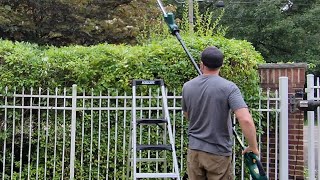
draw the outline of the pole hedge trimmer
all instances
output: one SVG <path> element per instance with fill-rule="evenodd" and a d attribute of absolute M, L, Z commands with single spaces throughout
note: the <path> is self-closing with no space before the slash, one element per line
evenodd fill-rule
<path fill-rule="evenodd" d="M 177 39 L 180 43 L 197 71 L 200 76 L 202 73 L 191 54 L 187 48 L 179 33 L 179 29 L 175 22 L 173 13 L 167 13 L 164 8 L 162 4 L 161 0 L 157 0 L 159 6 L 164 16 L 164 19 L 170 30 L 172 35 L 175 35 Z M 248 168 L 251 175 L 254 180 L 266 180 L 268 179 L 260 161 L 258 157 L 253 152 L 249 152 L 244 154 L 244 159 L 245 163 Z M 244 151 L 245 147 L 235 129 L 233 127 L 233 133 Z"/>

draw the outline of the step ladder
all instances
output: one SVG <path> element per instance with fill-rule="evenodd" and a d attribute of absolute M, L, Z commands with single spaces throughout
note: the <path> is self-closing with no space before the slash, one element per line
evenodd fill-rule
<path fill-rule="evenodd" d="M 157 80 L 132 80 L 132 121 L 130 125 L 131 134 L 129 140 L 129 151 L 127 169 L 127 179 L 131 179 L 135 180 L 140 179 L 148 179 L 152 178 L 161 179 L 165 178 L 168 179 L 175 179 L 180 180 L 180 177 L 175 147 L 174 140 L 167 102 L 167 97 L 166 97 L 164 81 L 161 79 Z M 143 96 L 137 96 L 137 86 L 144 86 L 148 86 L 155 85 L 160 86 L 161 91 L 161 95 L 158 95 L 157 99 L 162 99 L 162 106 L 161 111 L 163 118 L 143 118 L 137 119 L 137 99 L 141 100 Z M 138 135 L 141 143 L 141 138 L 146 137 L 145 135 L 152 134 L 150 133 L 156 134 L 157 138 L 162 142 L 157 141 L 156 143 L 152 142 L 142 143 L 144 144 L 138 144 L 137 141 Z M 171 152 L 172 156 L 170 159 L 170 163 L 172 164 L 171 172 L 168 172 L 167 164 L 168 160 L 167 152 Z M 150 157 L 150 152 L 156 153 L 156 157 Z M 153 132 L 155 128 L 158 128 L 157 132 Z M 139 134 L 137 134 L 137 128 L 139 128 Z M 170 138 L 168 143 L 167 135 Z M 149 130 L 153 126 L 153 131 Z M 147 152 L 149 157 L 145 157 Z M 141 165 L 145 168 L 140 169 Z M 139 167 L 137 165 L 139 162 Z M 156 170 L 154 168 L 156 165 Z M 144 167 L 149 167 L 149 169 Z"/>

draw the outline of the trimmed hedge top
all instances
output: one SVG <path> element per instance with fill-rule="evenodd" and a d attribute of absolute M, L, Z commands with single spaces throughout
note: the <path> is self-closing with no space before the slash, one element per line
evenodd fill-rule
<path fill-rule="evenodd" d="M 169 89 L 173 89 L 181 90 L 182 84 L 198 75 L 178 41 L 173 37 L 169 37 L 159 42 L 151 42 L 147 44 L 134 46 L 126 45 L 101 44 L 88 47 L 81 46 L 59 47 L 61 48 L 49 46 L 45 47 L 33 44 L 0 40 L 0 88 L 7 86 L 10 88 L 17 87 L 35 87 L 50 88 L 70 86 L 75 84 L 84 89 L 89 89 L 93 88 L 101 90 L 111 88 L 115 88 L 126 91 L 131 90 L 130 84 L 130 80 L 135 79 L 152 79 L 159 78 L 163 79 Z M 257 70 L 257 65 L 264 62 L 262 56 L 256 52 L 251 44 L 245 41 L 236 40 L 219 37 L 184 37 L 184 40 L 194 58 L 199 62 L 199 56 L 202 50 L 209 46 L 215 45 L 223 51 L 225 56 L 225 61 L 221 73 L 222 76 L 236 83 L 241 89 L 245 89 L 244 96 L 255 94 L 259 86 L 259 78 Z"/>

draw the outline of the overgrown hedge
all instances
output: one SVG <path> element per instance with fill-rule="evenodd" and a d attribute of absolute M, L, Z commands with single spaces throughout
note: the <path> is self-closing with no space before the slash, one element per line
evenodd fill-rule
<path fill-rule="evenodd" d="M 28 88 L 33 87 L 41 87 L 44 89 L 53 89 L 57 87 L 69 87 L 73 84 L 77 84 L 79 88 L 90 92 L 91 88 L 98 90 L 105 91 L 108 89 L 117 89 L 120 94 L 124 92 L 131 93 L 130 80 L 135 79 L 151 79 L 160 78 L 164 80 L 169 90 L 175 89 L 180 94 L 183 83 L 198 75 L 179 43 L 172 36 L 159 42 L 151 42 L 147 44 L 135 46 L 122 45 L 102 44 L 88 47 L 80 46 L 63 47 L 59 48 L 50 46 L 46 47 L 38 46 L 34 44 L 14 42 L 0 40 L 0 89 L 3 94 L 4 88 L 8 87 L 9 91 L 15 88 L 20 89 L 24 87 Z M 186 43 L 195 59 L 198 60 L 201 51 L 208 46 L 214 45 L 220 48 L 225 54 L 225 62 L 220 75 L 235 82 L 240 88 L 249 106 L 253 107 L 257 106 L 259 95 L 259 78 L 257 70 L 257 65 L 263 62 L 262 56 L 246 41 L 232 40 L 218 37 L 183 37 Z M 98 117 L 96 115 L 86 115 L 85 121 L 86 131 L 90 132 L 90 119 L 94 119 L 95 128 L 98 128 Z M 79 170 L 79 162 L 76 162 L 77 170 L 85 175 L 89 168 L 86 163 L 85 169 Z M 44 133 L 39 136 L 45 143 L 45 135 Z M 85 142 L 90 143 L 90 136 L 86 136 Z M 52 160 L 48 160 L 48 167 L 52 167 Z M 122 172 L 120 171 L 116 178 L 120 179 Z M 101 157 L 106 157 L 105 153 L 101 151 Z M 107 149 L 105 143 L 100 149 Z M 33 167 L 37 164 L 33 164 L 32 172 L 36 171 Z M 77 129 L 81 129 L 81 124 L 79 124 Z M 115 132 L 113 126 L 111 126 L 112 130 L 111 132 Z M 55 129 L 50 129 L 50 135 Z M 94 152 L 97 152 L 97 147 L 94 147 Z M 4 115 L 0 110 L 0 117 Z M 102 128 L 107 128 L 105 123 Z M 52 143 L 47 145 L 52 148 Z M 84 176 L 76 179 L 87 178 Z M 184 125 L 177 128 L 185 128 Z M 0 145 L 3 143 L 0 137 Z M 42 158 L 45 154 L 39 154 Z M 39 171 L 43 171 L 42 165 Z M 107 117 L 106 113 L 101 116 Z M 96 169 L 92 169 L 95 174 Z M 122 156 L 117 158 L 121 160 Z M 123 131 L 119 128 L 119 132 Z M 113 174 L 109 176 L 112 178 Z"/>
<path fill-rule="evenodd" d="M 129 81 L 133 79 L 149 79 L 160 78 L 164 79 L 169 88 L 181 89 L 183 83 L 197 75 L 195 70 L 179 43 L 173 38 L 169 38 L 159 42 L 155 42 L 138 46 L 103 44 L 88 47 L 80 46 L 60 47 L 45 47 L 27 43 L 22 43 L 0 40 L 0 88 L 3 89 L 6 85 L 10 88 L 17 87 L 35 87 L 50 88 L 70 86 L 75 83 L 80 87 L 87 89 L 93 88 L 100 89 L 117 88 L 123 90 L 129 90 L 130 86 Z M 263 62 L 262 56 L 254 50 L 250 43 L 243 41 L 226 39 L 221 37 L 207 37 L 191 38 L 185 37 L 185 41 L 195 59 L 198 60 L 200 52 L 208 46 L 214 45 L 220 48 L 225 54 L 225 62 L 220 75 L 236 83 L 242 90 L 247 100 L 256 94 L 259 86 L 259 79 L 257 69 L 257 65 Z"/>

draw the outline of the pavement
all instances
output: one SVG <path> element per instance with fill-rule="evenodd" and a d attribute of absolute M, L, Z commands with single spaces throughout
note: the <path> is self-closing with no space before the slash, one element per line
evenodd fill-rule
<path fill-rule="evenodd" d="M 303 135 L 304 139 L 303 141 L 304 143 L 304 159 L 305 167 L 307 167 L 308 163 L 308 126 L 304 126 L 304 137 Z M 316 170 L 318 167 L 318 142 L 319 138 L 318 133 L 319 135 L 319 130 L 317 126 L 315 126 L 314 130 L 315 144 L 314 142 L 315 150 L 315 162 Z"/>

